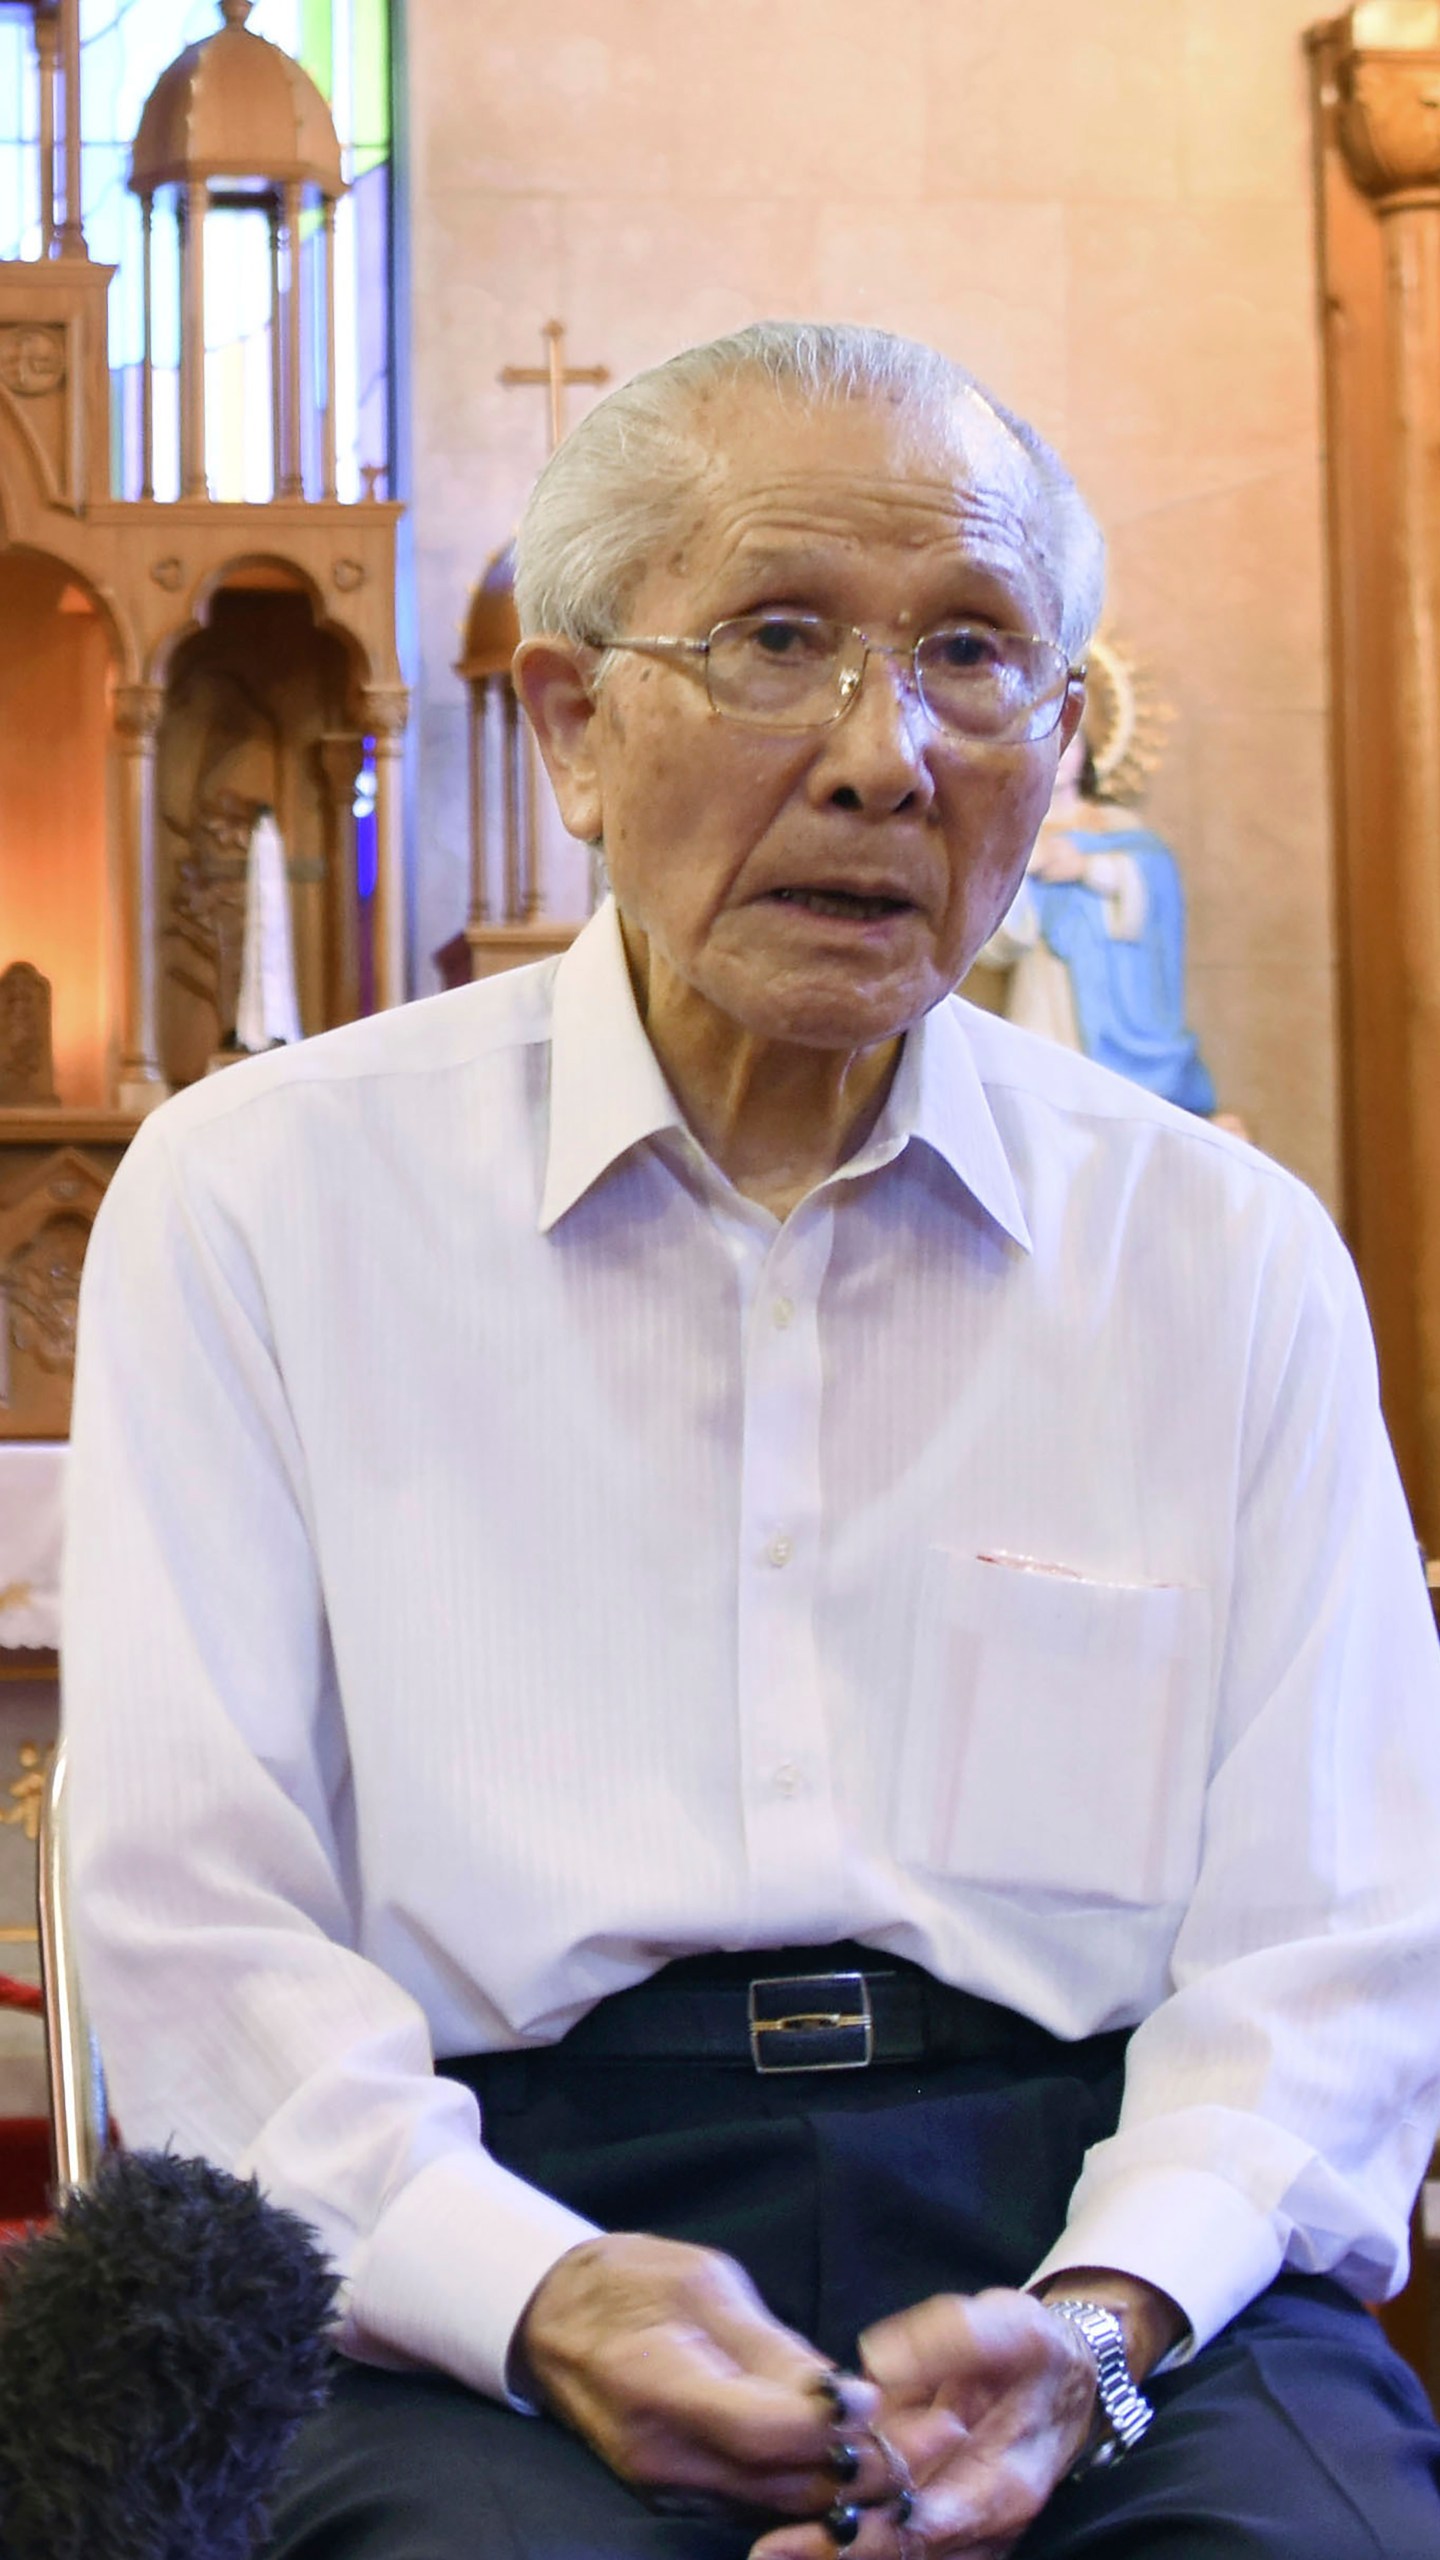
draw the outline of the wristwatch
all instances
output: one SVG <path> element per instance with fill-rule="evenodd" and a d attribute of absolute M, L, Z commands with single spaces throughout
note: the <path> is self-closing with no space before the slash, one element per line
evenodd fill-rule
<path fill-rule="evenodd" d="M 1078 2334 L 1089 2349 L 1095 2364 L 1098 2411 L 1109 2433 L 1102 2433 L 1097 2443 L 1083 2450 L 1070 2476 L 1112 2463 L 1133 2449 L 1150 2426 L 1155 2414 L 1152 2404 L 1137 2387 L 1130 2374 L 1122 2325 L 1113 2309 L 1083 2298 L 1049 2295 L 1044 2304 Z"/>

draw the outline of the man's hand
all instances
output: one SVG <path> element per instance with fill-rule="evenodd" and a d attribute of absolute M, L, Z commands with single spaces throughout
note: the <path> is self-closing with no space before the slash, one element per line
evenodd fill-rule
<path fill-rule="evenodd" d="M 862 2519 L 847 2560 L 940 2560 L 940 2555 L 970 2555 L 970 2560 L 1000 2560 L 1043 2506 L 1086 2442 L 1094 2411 L 1094 2367 L 1083 2342 L 1028 2294 L 996 2290 L 972 2297 L 938 2296 L 875 2326 L 862 2340 L 863 2369 L 882 2387 L 883 2400 L 875 2422 L 909 2468 L 918 2495 L 910 2519 L 899 2525 L 893 2505 L 875 2505 Z M 834 2545 L 820 2529 L 787 2525 L 756 2544 L 751 2560 L 834 2560 Z"/>
<path fill-rule="evenodd" d="M 861 2476 L 841 2491 L 825 2460 L 836 2443 L 835 2416 L 817 2386 L 831 2369 L 816 2349 L 772 2318 L 741 2268 L 719 2252 L 645 2235 L 613 2234 L 582 2243 L 559 2260 L 533 2296 L 518 2330 L 516 2384 L 580 2434 L 621 2477 L 643 2492 L 666 2491 L 722 2500 L 753 2511 L 819 2517 L 842 2495 L 856 2501 L 884 2494 L 884 2466 L 872 2447 L 865 2451 Z M 880 2398 L 878 2388 L 847 2378 L 846 2410 L 862 2426 Z M 833 2560 L 834 2544 L 817 2532 L 817 2549 Z"/>
<path fill-rule="evenodd" d="M 875 2493 L 846 2560 L 1002 2560 L 1084 2448 L 1095 2417 L 1095 2371 L 1082 2340 L 1029 2293 L 992 2290 L 973 2297 L 940 2295 L 872 2327 L 861 2341 L 863 2369 L 884 2394 L 872 2423 L 908 2467 L 917 2495 L 910 2517 L 898 2520 L 894 2500 Z M 1053 2275 L 1042 2290 L 1101 2301 L 1121 2318 L 1132 2374 L 1140 2380 L 1185 2331 L 1184 2315 L 1170 2297 L 1138 2279 L 1110 2269 L 1080 2268 Z M 751 2560 L 835 2560 L 834 2544 L 816 2528 L 786 2526 L 757 2543 Z"/>

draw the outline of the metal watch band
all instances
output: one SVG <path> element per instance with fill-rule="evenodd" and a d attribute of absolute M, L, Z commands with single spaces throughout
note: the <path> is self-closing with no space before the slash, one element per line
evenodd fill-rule
<path fill-rule="evenodd" d="M 1123 2328 L 1116 2314 L 1104 2305 L 1081 2298 L 1051 2295 L 1045 2298 L 1045 2307 L 1061 2317 L 1084 2340 L 1095 2362 L 1098 2408 L 1111 2432 L 1080 2458 L 1076 2471 L 1109 2464 L 1130 2451 L 1149 2428 L 1155 2413 L 1152 2405 L 1130 2378 Z"/>

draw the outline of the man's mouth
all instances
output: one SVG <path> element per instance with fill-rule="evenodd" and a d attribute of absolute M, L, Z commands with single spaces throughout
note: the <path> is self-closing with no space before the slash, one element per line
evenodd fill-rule
<path fill-rule="evenodd" d="M 838 887 L 816 887 L 779 888 L 769 894 L 774 902 L 797 906 L 817 915 L 849 921 L 877 921 L 911 911 L 913 902 L 898 896 L 861 893 Z"/>

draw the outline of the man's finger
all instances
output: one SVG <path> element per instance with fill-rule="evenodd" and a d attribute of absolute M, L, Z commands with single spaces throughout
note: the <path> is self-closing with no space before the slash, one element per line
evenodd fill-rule
<path fill-rule="evenodd" d="M 865 2509 L 840 2507 L 833 2512 L 831 2523 L 812 2521 L 784 2525 L 765 2534 L 752 2547 L 748 2560 L 929 2560 L 933 2547 L 924 2536 L 918 2511 L 913 2519 L 902 2525 L 893 2504 Z"/>
<path fill-rule="evenodd" d="M 738 2369 L 796 2388 L 812 2396 L 820 2422 L 829 2428 L 850 2421 L 862 2427 L 873 2413 L 880 2397 L 876 2384 L 858 2375 L 838 2374 L 811 2342 L 776 2319 L 740 2268 L 721 2258 L 696 2309 L 708 2334 L 732 2356 Z"/>
<path fill-rule="evenodd" d="M 971 2299 L 952 2294 L 934 2296 L 869 2328 L 859 2342 L 863 2372 L 881 2386 L 887 2400 L 902 2406 L 924 2403 L 974 2364 L 977 2355 Z"/>
<path fill-rule="evenodd" d="M 566 2413 L 627 2476 L 655 2482 L 667 2477 L 712 2486 L 721 2470 L 727 2484 L 786 2472 L 820 2477 L 835 2438 L 833 2420 L 806 2377 L 800 2380 L 738 2371 L 715 2341 L 677 2324 L 657 2324 L 648 2330 L 618 2336 L 571 2387 Z"/>
<path fill-rule="evenodd" d="M 1093 2374 L 1091 2359 L 1060 2333 L 1064 2326 L 1029 2294 L 992 2288 L 976 2296 L 937 2295 L 876 2325 L 860 2340 L 863 2369 L 882 2385 L 887 2401 L 901 2408 L 922 2406 L 943 2393 L 944 2401 L 972 2423 L 999 2399 L 1049 2378 Z"/>

